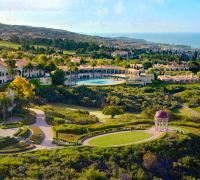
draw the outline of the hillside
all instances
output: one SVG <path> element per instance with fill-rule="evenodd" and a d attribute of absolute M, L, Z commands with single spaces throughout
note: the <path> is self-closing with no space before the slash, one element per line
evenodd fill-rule
<path fill-rule="evenodd" d="M 20 38 L 28 38 L 33 39 L 37 38 L 58 39 L 62 39 L 73 40 L 77 42 L 93 42 L 99 45 L 103 45 L 108 47 L 123 48 L 150 48 L 154 49 L 167 48 L 171 49 L 172 48 L 180 49 L 189 48 L 189 47 L 182 46 L 180 47 L 172 45 L 162 44 L 158 44 L 150 42 L 148 42 L 142 39 L 136 39 L 124 37 L 112 38 L 107 37 L 93 36 L 76 33 L 64 30 L 58 29 L 49 28 L 41 27 L 23 26 L 21 25 L 13 25 L 1 24 L 0 22 L 0 40 L 10 40 L 11 37 L 16 36 Z"/>
<path fill-rule="evenodd" d="M 17 36 L 21 38 L 27 37 L 32 39 L 36 38 L 40 38 L 59 39 L 57 38 L 72 40 L 76 41 L 93 42 L 98 44 L 107 46 L 112 47 L 112 46 L 117 47 L 124 48 L 133 47 L 137 47 L 149 45 L 151 45 L 144 40 L 138 39 L 132 39 L 120 37 L 121 38 L 106 38 L 98 36 L 83 35 L 83 34 L 76 33 L 64 30 L 41 27 L 37 27 L 25 26 L 14 25 L 0 24 L 0 39 L 5 40 L 9 40 L 13 35 Z"/>

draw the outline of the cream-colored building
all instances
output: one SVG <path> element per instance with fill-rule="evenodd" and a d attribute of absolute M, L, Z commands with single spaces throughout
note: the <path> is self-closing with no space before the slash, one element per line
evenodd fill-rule
<path fill-rule="evenodd" d="M 14 61 L 16 61 L 16 74 L 13 76 L 20 76 L 28 78 L 39 77 L 44 76 L 45 74 L 45 72 L 41 70 L 39 70 L 36 68 L 29 69 L 25 68 L 26 66 L 26 65 L 30 62 L 24 59 L 18 59 Z M 11 78 L 15 78 L 9 75 L 8 68 L 5 62 L 7 60 L 1 59 L 0 60 L 0 84 L 6 83 L 7 82 L 11 80 L 13 79 Z M 33 64 L 34 66 L 34 63 Z"/>
<path fill-rule="evenodd" d="M 159 70 L 174 71 L 184 71 L 189 70 L 189 68 L 186 64 L 182 64 L 172 63 L 167 65 L 161 64 L 154 64 L 153 67 L 154 69 Z"/>
<path fill-rule="evenodd" d="M 76 72 L 70 72 L 67 66 L 61 66 L 60 69 L 62 69 L 65 73 L 66 79 L 71 82 L 71 81 L 84 79 L 101 78 L 117 78 L 126 80 L 128 84 L 140 84 L 145 85 L 153 82 L 151 81 L 154 80 L 154 75 L 150 74 L 142 73 L 138 70 L 131 68 L 126 68 L 115 66 L 98 66 L 94 67 L 94 68 L 88 65 L 82 65 L 78 68 L 80 69 Z M 67 80 L 66 83 L 67 84 L 68 84 Z"/>

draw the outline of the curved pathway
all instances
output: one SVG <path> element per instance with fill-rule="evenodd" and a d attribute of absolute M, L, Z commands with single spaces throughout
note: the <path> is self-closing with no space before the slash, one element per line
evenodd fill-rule
<path fill-rule="evenodd" d="M 30 110 L 36 113 L 36 123 L 34 125 L 38 127 L 43 131 L 44 135 L 44 139 L 40 145 L 35 145 L 37 150 L 42 149 L 44 149 L 57 148 L 58 146 L 54 144 L 52 144 L 53 138 L 53 133 L 50 125 L 47 124 L 45 120 L 45 113 L 43 111 L 36 109 L 30 108 Z"/>
<path fill-rule="evenodd" d="M 152 134 L 153 135 L 149 138 L 139 141 L 131 143 L 126 144 L 116 145 L 110 146 L 113 147 L 117 147 L 131 145 L 142 143 L 156 139 L 164 133 L 164 132 L 155 131 L 155 130 L 156 129 L 152 128 L 148 130 L 144 130 L 142 131 L 144 132 Z M 90 138 L 86 139 L 82 144 L 84 146 L 92 146 L 89 144 L 89 140 L 90 141 L 99 137 L 106 136 L 110 134 L 123 133 L 123 131 L 121 132 L 117 132 L 111 133 L 100 135 Z M 134 130 L 137 131 L 141 131 L 143 130 Z"/>

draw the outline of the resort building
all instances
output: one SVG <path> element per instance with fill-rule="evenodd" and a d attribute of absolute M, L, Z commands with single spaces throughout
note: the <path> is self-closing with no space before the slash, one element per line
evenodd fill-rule
<path fill-rule="evenodd" d="M 153 65 L 153 68 L 157 70 L 173 71 L 184 71 L 189 70 L 189 68 L 186 64 L 182 64 L 172 63 L 168 65 L 161 64 L 157 64 Z"/>
<path fill-rule="evenodd" d="M 132 84 L 140 84 L 144 85 L 152 83 L 152 80 L 154 80 L 154 75 L 151 74 L 141 73 L 141 71 L 131 68 L 126 69 L 126 68 L 115 66 L 98 66 L 94 67 L 94 68 L 88 65 L 81 65 L 79 68 L 79 70 L 75 72 L 70 72 L 67 66 L 63 66 L 59 67 L 65 72 L 66 79 L 70 80 L 65 83 L 67 86 L 69 83 L 69 82 L 83 79 L 87 79 L 104 78 L 108 78 L 123 79 L 127 81 L 127 83 Z"/>
<path fill-rule="evenodd" d="M 168 131 L 168 123 L 169 117 L 168 113 L 162 110 L 157 112 L 156 113 L 156 114 L 154 118 L 155 118 L 155 131 Z"/>
<path fill-rule="evenodd" d="M 200 82 L 200 78 L 192 73 L 184 75 L 182 75 L 170 76 L 172 75 L 162 75 L 158 76 L 158 79 L 166 83 L 193 83 Z"/>
<path fill-rule="evenodd" d="M 31 69 L 26 68 L 26 66 L 28 63 L 28 61 L 24 59 L 19 59 L 15 60 L 16 62 L 16 71 L 15 69 L 16 73 L 15 72 L 14 76 L 20 76 L 28 78 L 38 77 L 46 75 L 44 74 L 46 73 L 42 70 L 39 70 L 35 68 L 29 68 Z M 11 75 L 9 75 L 9 73 L 7 65 L 5 62 L 7 60 L 1 59 L 0 60 L 0 84 L 6 83 L 7 82 L 13 79 L 15 77 L 11 77 Z M 34 63 L 33 64 L 34 66 Z"/>
<path fill-rule="evenodd" d="M 9 79 L 7 71 L 7 67 L 5 63 L 5 62 L 0 59 L 0 84 L 6 83 Z"/>

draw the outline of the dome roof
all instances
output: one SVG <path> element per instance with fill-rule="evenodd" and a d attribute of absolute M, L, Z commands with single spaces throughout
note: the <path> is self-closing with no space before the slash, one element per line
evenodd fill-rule
<path fill-rule="evenodd" d="M 160 120 L 168 120 L 169 118 L 169 117 L 168 113 L 162 110 L 157 112 L 156 111 L 155 119 Z"/>

